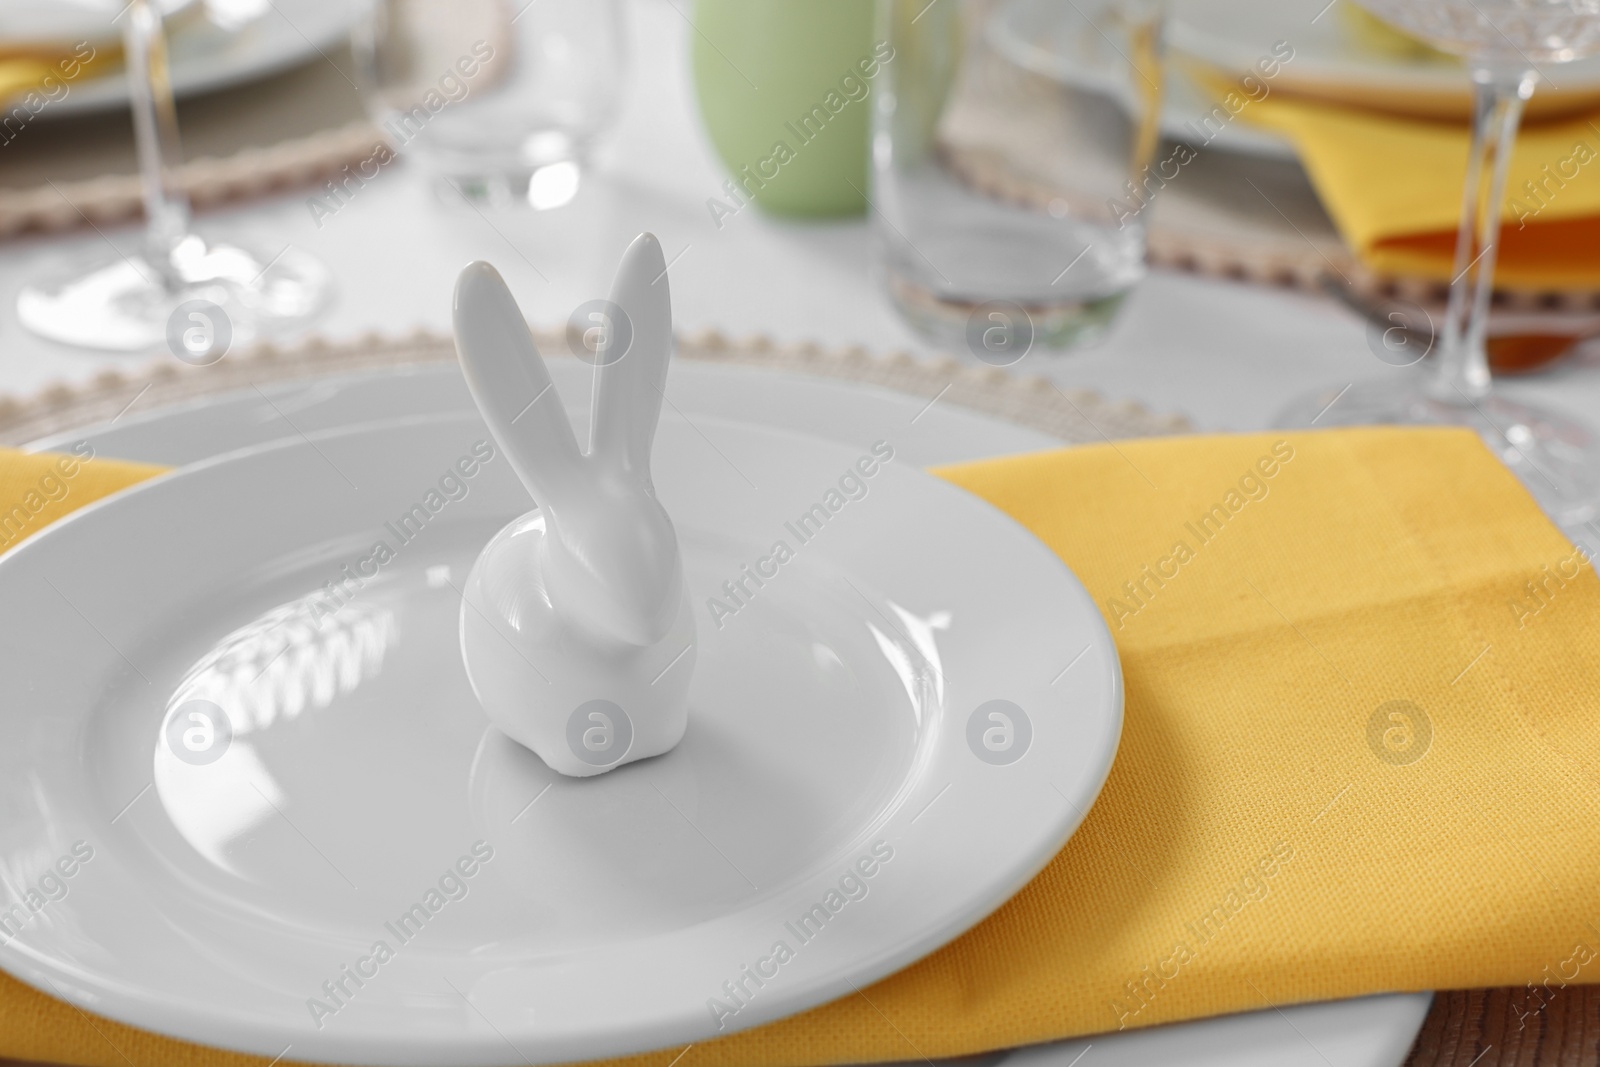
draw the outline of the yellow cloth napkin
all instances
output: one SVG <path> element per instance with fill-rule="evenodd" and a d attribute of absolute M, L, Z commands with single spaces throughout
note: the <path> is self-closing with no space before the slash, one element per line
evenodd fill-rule
<path fill-rule="evenodd" d="M 1323 204 L 1345 240 L 1365 265 L 1377 271 L 1449 281 L 1455 273 L 1453 265 L 1469 142 L 1466 124 L 1411 119 L 1328 104 L 1277 91 L 1241 107 L 1237 118 L 1283 133 L 1294 145 Z M 1507 186 L 1496 278 L 1499 285 L 1527 288 L 1600 288 L 1600 116 L 1595 114 L 1525 124 L 1516 144 Z M 1208 82 L 1220 101 L 1230 86 Z"/>
<path fill-rule="evenodd" d="M 85 42 L 70 46 L 62 44 L 59 54 L 31 49 L 13 50 L 0 41 L 0 104 L 10 121 L 10 125 L 0 125 L 0 143 L 7 142 L 18 133 L 26 121 L 53 102 L 66 97 L 72 84 L 118 58 L 121 49 L 104 47 L 97 48 Z"/>
<path fill-rule="evenodd" d="M 161 467 L 106 460 L 95 455 L 94 450 L 85 443 L 72 452 L 57 454 L 28 454 L 0 448 L 0 552 L 6 551 L 45 526 L 106 495 L 163 472 Z"/>
<path fill-rule="evenodd" d="M 1438 429 L 1365 429 L 1121 442 L 946 468 L 939 474 L 1004 509 L 1056 550 L 1085 582 L 1111 623 L 1126 674 L 1126 724 L 1116 765 L 1085 823 L 1042 874 L 990 918 L 939 952 L 858 994 L 752 1032 L 629 1059 L 640 1067 L 763 1067 L 941 1057 L 1073 1035 L 1378 991 L 1541 983 L 1550 990 L 1600 977 L 1600 584 L 1586 557 L 1544 519 L 1522 488 L 1470 432 Z M 188 1046 L 89 1015 L 0 977 L 0 1055 L 77 1064 L 239 1064 L 264 1061 Z M 95 461 L 97 482 L 77 482 L 78 497 L 136 480 L 145 471 Z M 49 460 L 0 455 L 6 490 L 31 484 Z"/>
<path fill-rule="evenodd" d="M 0 104 L 9 101 L 13 96 L 32 88 L 41 82 L 43 78 L 51 73 L 51 66 L 41 60 L 30 57 L 0 57 Z"/>

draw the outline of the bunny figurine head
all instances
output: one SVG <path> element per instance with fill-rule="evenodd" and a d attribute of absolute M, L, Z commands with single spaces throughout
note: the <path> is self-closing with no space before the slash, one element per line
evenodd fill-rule
<path fill-rule="evenodd" d="M 480 261 L 466 267 L 458 279 L 453 306 L 456 347 L 471 393 L 492 434 L 538 506 L 497 533 L 482 551 L 466 582 L 460 621 L 461 649 L 474 692 L 494 724 L 564 775 L 589 776 L 672 749 L 686 730 L 688 689 L 696 657 L 696 638 L 675 528 L 655 495 L 649 465 L 672 346 L 669 292 L 661 247 L 653 235 L 643 234 L 626 250 L 613 287 L 606 335 L 597 352 L 589 448 L 580 450 L 564 408 L 515 300 L 494 268 Z"/>

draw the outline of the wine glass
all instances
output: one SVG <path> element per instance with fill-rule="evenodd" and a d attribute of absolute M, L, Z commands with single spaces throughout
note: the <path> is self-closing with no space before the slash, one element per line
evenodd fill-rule
<path fill-rule="evenodd" d="M 395 151 L 423 163 L 446 200 L 497 208 L 521 202 L 541 212 L 572 202 L 596 155 L 596 147 L 617 117 L 627 70 L 627 12 L 621 0 L 529 0 L 465 4 L 458 0 L 366 0 L 351 34 L 356 76 L 364 101 Z"/>
<path fill-rule="evenodd" d="M 1562 63 L 1600 52 L 1600 0 L 1359 0 L 1362 7 L 1428 43 L 1466 59 L 1474 85 L 1473 126 L 1453 274 L 1438 352 L 1420 380 L 1398 386 L 1391 379 L 1368 382 L 1303 398 L 1280 415 L 1279 426 L 1401 424 L 1459 425 L 1476 429 L 1557 523 L 1572 528 L 1600 515 L 1600 434 L 1581 421 L 1552 410 L 1513 402 L 1492 389 L 1486 346 L 1486 331 L 1507 173 L 1522 112 L 1539 79 L 1541 65 Z"/>
<path fill-rule="evenodd" d="M 331 276 L 318 260 L 292 246 L 269 258 L 235 245 L 202 238 L 190 229 L 189 203 L 176 182 L 175 169 L 181 157 L 166 45 L 160 14 L 148 0 L 131 0 L 120 14 L 147 230 L 139 248 L 31 282 L 18 293 L 17 312 L 22 325 L 48 339 L 88 348 L 115 351 L 145 351 L 165 344 L 177 358 L 199 366 L 217 361 L 235 344 L 310 321 L 326 307 L 332 291 Z"/>

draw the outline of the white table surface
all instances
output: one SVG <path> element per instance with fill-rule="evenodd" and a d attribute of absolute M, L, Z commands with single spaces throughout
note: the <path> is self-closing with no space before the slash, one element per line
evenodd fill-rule
<path fill-rule="evenodd" d="M 201 214 L 199 229 L 250 241 L 271 256 L 291 242 L 319 255 L 339 279 L 338 301 L 317 328 L 332 338 L 448 327 L 451 287 L 460 265 L 487 258 L 502 270 L 534 323 L 560 323 L 581 301 L 604 295 L 622 248 L 642 228 L 657 233 L 670 260 L 677 329 L 717 328 L 731 335 L 763 333 L 780 341 L 804 340 L 931 353 L 897 318 L 872 273 L 870 232 L 864 220 L 818 223 L 779 221 L 748 207 L 716 228 L 704 203 L 726 180 L 698 118 L 688 71 L 688 0 L 634 0 L 630 5 L 633 69 L 618 126 L 575 200 L 561 209 L 478 211 L 437 198 L 420 167 L 401 159 L 319 227 L 308 208 L 306 189 Z M 1114 333 L 1099 346 L 1056 357 L 1032 352 L 1016 368 L 1119 398 L 1136 398 L 1157 411 L 1182 411 L 1206 431 L 1265 428 L 1280 405 L 1308 388 L 1403 372 L 1386 367 L 1369 353 L 1360 321 L 1329 298 L 1156 270 L 1131 298 Z M 0 393 L 30 393 L 56 381 L 85 381 L 107 367 L 136 367 L 148 357 L 96 355 L 39 340 L 19 327 L 12 295 L 31 273 L 63 257 L 108 254 L 107 239 L 128 247 L 137 230 L 126 227 L 9 241 L 0 246 Z M 1539 399 L 1600 420 L 1600 354 L 1592 353 L 1536 380 L 1514 383 L 1508 390 L 1524 399 Z"/>

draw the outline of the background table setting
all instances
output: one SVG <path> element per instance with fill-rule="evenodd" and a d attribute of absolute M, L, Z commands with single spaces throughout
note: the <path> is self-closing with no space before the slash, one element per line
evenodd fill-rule
<path fill-rule="evenodd" d="M 1591 0 L 468 0 L 88 0 L 0 4 L 0 1064 L 609 1063 L 662 1067 L 978 1062 L 1016 1067 L 1600 1064 L 1600 293 L 1600 11 Z"/>

